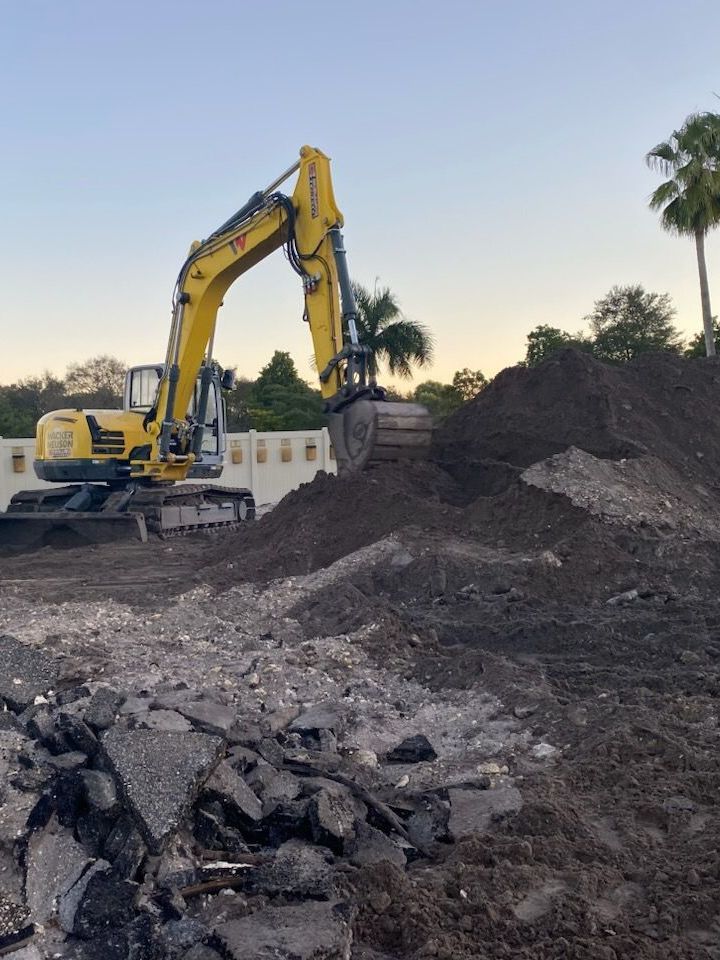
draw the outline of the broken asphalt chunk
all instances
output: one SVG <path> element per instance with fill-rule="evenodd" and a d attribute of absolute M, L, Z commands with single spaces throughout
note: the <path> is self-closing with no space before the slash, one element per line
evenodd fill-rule
<path fill-rule="evenodd" d="M 338 704 L 332 701 L 327 701 L 316 704 L 302 713 L 291 722 L 288 729 L 292 732 L 307 733 L 316 733 L 321 730 L 329 730 L 339 736 L 343 730 L 343 725 Z"/>
<path fill-rule="evenodd" d="M 108 927 L 101 932 L 84 941 L 78 941 L 71 948 L 69 953 L 63 953 L 63 960 L 160 960 L 172 956 L 174 960 L 175 954 L 166 954 L 158 934 L 157 923 L 150 916 L 144 915 L 137 917 L 129 923 L 120 928 Z"/>
<path fill-rule="evenodd" d="M 83 845 L 88 853 L 95 857 L 100 856 L 104 843 L 112 831 L 116 822 L 117 810 L 109 813 L 93 808 L 79 816 L 75 825 L 75 833 L 78 839 Z"/>
<path fill-rule="evenodd" d="M 89 726 L 80 718 L 69 713 L 60 713 L 58 721 L 59 729 L 70 741 L 75 748 L 89 756 L 94 756 L 99 747 L 98 739 Z"/>
<path fill-rule="evenodd" d="M 48 765 L 60 773 L 68 773 L 76 771 L 85 766 L 88 760 L 87 755 L 79 751 L 72 750 L 55 756 L 50 756 L 47 761 Z"/>
<path fill-rule="evenodd" d="M 313 839 L 318 843 L 325 845 L 334 851 L 341 853 L 345 845 L 355 834 L 356 814 L 352 799 L 346 795 L 334 793 L 321 789 L 311 797 L 308 811 Z"/>
<path fill-rule="evenodd" d="M 279 767 L 283 764 L 285 755 L 283 749 L 277 741 L 271 738 L 264 738 L 258 745 L 257 750 L 261 757 L 272 766 Z"/>
<path fill-rule="evenodd" d="M 125 695 L 108 687 L 100 687 L 93 694 L 84 713 L 84 719 L 86 723 L 97 731 L 105 730 L 113 725 L 117 714 L 126 699 Z"/>
<path fill-rule="evenodd" d="M 226 761 L 221 761 L 203 786 L 203 795 L 212 800 L 217 800 L 221 805 L 224 811 L 232 817 L 236 817 L 242 822 L 259 822 L 262 818 L 262 804 L 253 791 Z"/>
<path fill-rule="evenodd" d="M 105 812 L 113 811 L 118 805 L 117 789 L 113 777 L 108 773 L 96 770 L 80 770 L 79 775 L 84 787 L 86 800 L 89 806 L 98 810 Z"/>
<path fill-rule="evenodd" d="M 203 944 L 197 944 L 183 954 L 180 960 L 221 960 L 220 954 L 211 948 Z"/>
<path fill-rule="evenodd" d="M 349 957 L 352 939 L 351 926 L 352 912 L 346 904 L 327 902 L 307 902 L 302 904 L 282 907 L 267 907 L 248 916 L 215 926 L 213 933 L 231 960 L 259 960 L 266 957 L 275 960 L 345 960 Z"/>
<path fill-rule="evenodd" d="M 327 701 L 315 705 L 299 715 L 287 728 L 289 733 L 299 734 L 305 747 L 333 752 L 337 751 L 337 741 L 344 729 L 340 705 L 331 701 Z"/>
<path fill-rule="evenodd" d="M 176 709 L 183 716 L 192 723 L 196 730 L 213 735 L 225 736 L 234 724 L 236 716 L 235 711 L 231 708 L 210 700 L 200 700 L 194 702 L 179 704 Z"/>
<path fill-rule="evenodd" d="M 287 840 L 300 835 L 310 835 L 310 828 L 308 822 L 308 813 L 310 800 L 306 798 L 300 798 L 296 800 L 279 802 L 265 818 L 262 825 L 267 830 L 267 838 L 270 845 L 277 846 Z"/>
<path fill-rule="evenodd" d="M 423 797 L 414 813 L 407 819 L 406 824 L 410 841 L 421 848 L 428 848 L 437 840 L 443 841 L 447 839 L 450 808 L 449 803 L 432 794 L 428 794 Z"/>
<path fill-rule="evenodd" d="M 62 773 L 57 780 L 54 788 L 55 798 L 55 808 L 59 822 L 64 826 L 73 827 L 80 813 L 83 800 L 84 788 L 77 769 Z"/>
<path fill-rule="evenodd" d="M 34 925 L 29 919 L 29 913 L 26 907 L 19 904 L 10 899 L 4 894 L 0 893 L 0 953 L 5 953 L 12 950 L 29 941 L 34 934 Z"/>
<path fill-rule="evenodd" d="M 61 827 L 53 817 L 46 828 L 34 833 L 29 840 L 27 851 L 27 869 L 25 887 L 26 900 L 33 920 L 44 925 L 53 914 L 58 902 L 78 880 L 90 861 L 84 849 L 73 837 L 71 831 Z"/>
<path fill-rule="evenodd" d="M 114 876 L 129 880 L 134 880 L 147 854 L 147 849 L 138 830 L 133 827 L 128 833 L 124 843 L 119 853 L 112 863 L 112 872 Z"/>
<path fill-rule="evenodd" d="M 353 865 L 362 867 L 375 865 L 384 861 L 388 861 L 401 868 L 405 867 L 407 859 L 403 849 L 388 836 L 369 824 L 361 821 L 356 824 L 355 835 L 348 845 L 347 852 Z"/>
<path fill-rule="evenodd" d="M 184 956 L 188 950 L 201 942 L 208 932 L 204 924 L 195 918 L 184 916 L 179 919 L 171 920 L 162 927 L 161 934 L 166 957 L 173 958 Z"/>
<path fill-rule="evenodd" d="M 0 640 L 0 662 L 2 666 L 0 673 L 0 699 L 4 700 L 13 711 L 20 712 L 33 703 L 36 696 L 45 694 L 57 684 L 59 672 L 58 663 L 42 651 L 33 647 L 22 643 L 10 635 L 1 635 Z"/>
<path fill-rule="evenodd" d="M 161 709 L 157 709 L 143 715 L 137 725 L 149 729 L 170 732 L 190 732 L 193 728 L 191 722 L 179 713 L 173 710 Z"/>
<path fill-rule="evenodd" d="M 282 844 L 271 861 L 261 865 L 251 872 L 248 884 L 254 891 L 272 896 L 281 894 L 287 897 L 321 899 L 330 899 L 336 893 L 332 867 L 327 861 L 333 859 L 329 851 L 313 846 L 306 842 L 296 838 Z"/>
<path fill-rule="evenodd" d="M 60 926 L 68 933 L 72 933 L 76 914 L 90 880 L 94 874 L 106 872 L 110 870 L 110 864 L 102 860 L 98 860 L 89 867 L 64 894 L 59 900 L 58 909 L 58 915 Z"/>
<path fill-rule="evenodd" d="M 91 938 L 106 927 L 119 926 L 133 919 L 135 901 L 138 891 L 138 885 L 112 875 L 109 863 L 101 860 L 91 866 L 60 901 L 59 917 L 62 928 L 67 932 L 85 939 Z"/>
<path fill-rule="evenodd" d="M 175 733 L 140 729 L 126 730 L 115 727 L 105 734 L 102 741 L 103 748 L 121 791 L 152 853 L 160 853 L 167 838 L 177 827 L 193 800 L 202 782 L 219 759 L 223 745 L 221 739 L 198 733 Z"/>
<path fill-rule="evenodd" d="M 393 763 L 414 763 L 434 760 L 437 756 L 436 752 L 427 738 L 421 734 L 417 734 L 407 738 L 387 754 L 386 761 Z"/>
<path fill-rule="evenodd" d="M 262 789 L 262 801 L 266 812 L 279 802 L 297 799 L 301 791 L 301 785 L 297 778 L 287 771 L 273 771 L 274 775 L 269 777 L 265 782 Z"/>

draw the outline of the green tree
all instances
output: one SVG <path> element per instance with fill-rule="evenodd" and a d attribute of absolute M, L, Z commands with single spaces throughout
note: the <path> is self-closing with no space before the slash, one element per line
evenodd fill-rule
<path fill-rule="evenodd" d="M 322 404 L 319 391 L 313 391 L 305 384 L 305 390 L 274 385 L 266 388 L 262 402 L 258 404 L 251 402 L 248 410 L 250 423 L 253 428 L 260 431 L 318 429 L 327 423 L 322 411 Z"/>
<path fill-rule="evenodd" d="M 31 413 L 18 407 L 7 396 L 7 387 L 0 387 L 0 437 L 32 437 L 35 433 L 35 421 Z"/>
<path fill-rule="evenodd" d="M 592 351 L 592 345 L 588 338 L 580 332 L 574 335 L 568 333 L 558 328 L 547 325 L 537 325 L 527 336 L 525 364 L 529 367 L 535 366 L 547 359 L 562 349 L 573 348 L 588 351 Z"/>
<path fill-rule="evenodd" d="M 707 355 L 704 331 L 690 339 L 684 352 L 685 356 L 690 358 L 697 357 L 703 357 Z M 712 322 L 715 346 L 716 346 L 716 352 L 720 352 L 720 324 L 717 317 L 713 317 Z"/>
<path fill-rule="evenodd" d="M 275 351 L 271 359 L 261 370 L 254 384 L 254 391 L 255 397 L 260 397 L 265 389 L 271 386 L 281 386 L 289 388 L 293 387 L 308 386 L 299 375 L 295 364 L 290 354 L 284 351 Z"/>
<path fill-rule="evenodd" d="M 248 430 L 250 425 L 249 410 L 249 403 L 253 388 L 255 383 L 246 377 L 237 378 L 233 389 L 225 393 L 228 432 L 243 432 Z"/>
<path fill-rule="evenodd" d="M 453 377 L 452 385 L 464 402 L 473 399 L 487 385 L 488 381 L 481 371 L 477 370 L 473 371 L 468 368 L 464 368 L 455 373 Z"/>
<path fill-rule="evenodd" d="M 41 376 L 28 378 L 0 388 L 0 396 L 2 400 L 0 407 L 0 434 L 5 436 L 26 437 L 34 436 L 38 419 L 49 411 L 68 406 L 64 381 L 47 372 Z"/>
<path fill-rule="evenodd" d="M 118 408 L 122 406 L 123 387 L 127 368 L 123 362 L 109 355 L 99 355 L 84 362 L 69 365 L 66 372 L 65 387 L 68 399 L 77 407 L 100 408 Z"/>
<path fill-rule="evenodd" d="M 429 380 L 418 384 L 410 396 L 410 399 L 425 406 L 435 418 L 444 418 L 457 409 L 463 404 L 463 399 L 455 386 L 451 384 L 445 384 L 438 381 Z"/>
<path fill-rule="evenodd" d="M 693 236 L 695 241 L 700 285 L 703 326 L 707 356 L 716 354 L 705 252 L 705 239 L 708 231 L 720 223 L 720 115 L 709 113 L 691 114 L 679 130 L 674 131 L 668 140 L 657 145 L 645 155 L 647 163 L 668 178 L 651 195 L 649 205 L 652 210 L 661 211 L 661 224 L 667 231 L 683 236 Z"/>
<path fill-rule="evenodd" d="M 322 398 L 319 390 L 312 389 L 299 375 L 294 362 L 288 352 L 276 351 L 270 361 L 263 368 L 246 396 L 248 422 L 251 427 L 262 431 L 316 429 L 327 422 L 322 410 Z"/>
<path fill-rule="evenodd" d="M 647 293 L 641 285 L 614 286 L 605 297 L 595 302 L 592 313 L 587 317 L 593 336 L 593 352 L 600 359 L 613 362 L 622 362 L 630 360 L 641 353 L 654 350 L 679 352 L 682 345 L 680 333 L 672 324 L 675 314 L 670 296 L 666 294 Z"/>
<path fill-rule="evenodd" d="M 370 292 L 360 284 L 354 283 L 353 287 L 358 307 L 357 325 L 360 342 L 369 347 L 372 352 L 370 360 L 370 374 L 376 376 L 380 362 L 385 363 L 390 374 L 405 379 L 412 377 L 412 366 L 424 367 L 431 363 L 433 354 L 433 338 L 425 326 L 404 317 L 394 294 L 386 287 Z"/>

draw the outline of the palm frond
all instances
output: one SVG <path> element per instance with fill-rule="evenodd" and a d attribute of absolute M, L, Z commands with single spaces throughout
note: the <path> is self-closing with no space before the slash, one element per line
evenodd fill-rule
<path fill-rule="evenodd" d="M 360 341 L 371 350 L 370 370 L 373 375 L 377 374 L 378 361 L 385 363 L 390 373 L 402 378 L 412 377 L 412 366 L 425 366 L 432 362 L 434 343 L 433 338 L 425 326 L 403 316 L 398 299 L 389 287 L 377 287 L 371 292 L 361 284 L 354 282 L 353 286 L 358 312 L 356 322 Z"/>
<path fill-rule="evenodd" d="M 663 172 L 669 179 L 655 190 L 649 198 L 650 209 L 660 211 L 662 225 L 668 231 L 680 234 L 703 233 L 720 223 L 720 115 L 709 113 L 698 113 L 688 116 L 680 130 L 674 131 L 669 140 L 654 147 L 645 157 L 650 166 Z"/>
<path fill-rule="evenodd" d="M 665 206 L 668 202 L 676 197 L 679 189 L 677 183 L 673 180 L 668 180 L 655 189 L 649 200 L 650 209 L 656 210 Z"/>
<path fill-rule="evenodd" d="M 676 162 L 677 154 L 677 150 L 670 140 L 657 145 L 646 154 L 646 161 L 651 168 L 659 170 L 666 175 L 673 170 Z"/>
<path fill-rule="evenodd" d="M 385 326 L 374 347 L 374 351 L 385 361 L 391 374 L 406 378 L 412 376 L 411 365 L 422 367 L 428 365 L 432 362 L 434 343 L 432 336 L 422 324 L 407 320 L 399 320 Z"/>

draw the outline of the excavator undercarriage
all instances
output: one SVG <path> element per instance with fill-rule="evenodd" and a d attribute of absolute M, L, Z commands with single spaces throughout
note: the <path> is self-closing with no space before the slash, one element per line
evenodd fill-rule
<path fill-rule="evenodd" d="M 0 543 L 26 549 L 47 546 L 67 546 L 109 542 L 121 539 L 135 539 L 146 542 L 150 533 L 166 538 L 192 533 L 231 529 L 255 517 L 255 502 L 251 490 L 204 484 L 129 487 L 115 490 L 102 484 L 83 484 L 20 492 L 13 497 L 6 513 L 0 516 Z"/>

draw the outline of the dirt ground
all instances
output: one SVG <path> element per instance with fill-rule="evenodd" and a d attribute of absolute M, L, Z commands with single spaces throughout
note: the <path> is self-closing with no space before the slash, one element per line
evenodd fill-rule
<path fill-rule="evenodd" d="M 61 656 L 67 677 L 118 682 L 136 693 L 182 683 L 221 692 L 251 719 L 328 699 L 340 704 L 347 724 L 340 749 L 382 754 L 406 735 L 424 733 L 437 751 L 437 759 L 380 773 L 447 797 L 449 790 L 482 788 L 498 800 L 486 818 L 403 869 L 390 863 L 353 871 L 347 879 L 356 905 L 353 958 L 484 958 L 716 960 L 720 957 L 720 766 L 718 714 L 720 691 L 720 516 L 716 502 L 720 447 L 716 402 L 720 363 L 653 358 L 618 370 L 569 351 L 540 371 L 508 370 L 438 432 L 434 464 L 395 465 L 344 482 L 324 475 L 290 495 L 262 520 L 235 533 L 0 557 L 0 630 Z M 521 802 L 503 806 L 509 789 L 518 790 Z"/>

